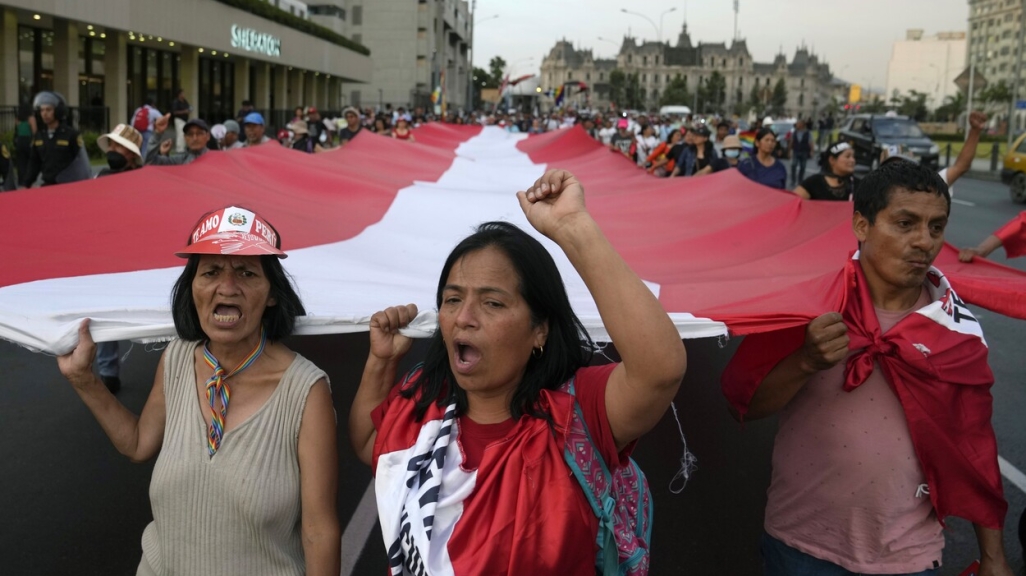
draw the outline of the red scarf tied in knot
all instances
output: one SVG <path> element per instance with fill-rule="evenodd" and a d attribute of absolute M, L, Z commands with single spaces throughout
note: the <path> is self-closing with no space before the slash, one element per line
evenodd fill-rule
<path fill-rule="evenodd" d="M 916 454 L 928 482 L 930 499 L 941 524 L 948 515 L 955 515 L 992 529 L 1002 529 L 1007 509 L 997 459 L 996 440 L 991 423 L 992 399 L 990 388 L 995 380 L 987 362 L 987 348 L 979 323 L 940 271 L 931 267 L 924 285 L 929 293 L 930 303 L 905 317 L 884 335 L 881 331 L 863 269 L 857 252 L 844 268 L 842 315 L 848 330 L 850 354 L 845 367 L 844 390 L 850 392 L 865 382 L 877 364 L 902 405 Z M 742 416 L 760 383 L 779 362 L 797 350 L 804 342 L 805 325 L 745 338 L 720 380 L 726 397 Z"/>

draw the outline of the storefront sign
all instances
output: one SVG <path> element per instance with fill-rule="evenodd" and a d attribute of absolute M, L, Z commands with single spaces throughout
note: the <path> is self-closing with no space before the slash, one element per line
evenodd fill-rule
<path fill-rule="evenodd" d="M 280 57 L 281 40 L 269 34 L 260 32 L 250 28 L 242 28 L 236 25 L 231 25 L 231 47 L 238 48 L 247 51 L 274 57 Z"/>

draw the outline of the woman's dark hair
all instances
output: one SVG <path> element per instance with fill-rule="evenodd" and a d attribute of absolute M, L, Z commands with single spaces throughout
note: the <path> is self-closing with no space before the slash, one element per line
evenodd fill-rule
<path fill-rule="evenodd" d="M 270 341 L 280 341 L 294 331 L 296 317 L 306 314 L 305 309 L 291 282 L 291 278 L 284 269 L 278 257 L 271 255 L 259 256 L 263 271 L 270 284 L 269 296 L 277 303 L 264 309 L 262 324 Z M 178 337 L 184 340 L 199 341 L 208 340 L 208 336 L 202 330 L 194 302 L 192 284 L 198 270 L 201 254 L 191 254 L 183 271 L 175 283 L 171 295 L 171 304 L 173 319 Z"/>
<path fill-rule="evenodd" d="M 665 141 L 667 145 L 672 145 L 675 135 L 680 135 L 682 140 L 684 133 L 679 130 L 671 130 L 668 134 Z"/>
<path fill-rule="evenodd" d="M 467 255 L 491 247 L 500 250 L 509 260 L 518 279 L 519 292 L 531 311 L 531 319 L 534 327 L 548 321 L 548 335 L 541 357 L 530 356 L 523 377 L 511 399 L 510 411 L 514 420 L 525 414 L 551 421 L 550 416 L 537 408 L 537 401 L 540 391 L 555 389 L 590 361 L 593 343 L 572 308 L 561 277 L 553 259 L 540 242 L 516 226 L 506 222 L 487 222 L 479 226 L 475 233 L 462 240 L 452 251 L 443 265 L 436 293 L 436 307 L 441 308 L 444 289 L 448 282 L 450 272 L 455 264 Z M 421 373 L 409 388 L 402 390 L 403 397 L 416 399 L 415 416 L 420 421 L 432 403 L 441 407 L 456 402 L 457 415 L 467 413 L 467 395 L 457 384 L 449 363 L 449 356 L 439 328 L 430 341 Z"/>
<path fill-rule="evenodd" d="M 770 127 L 764 127 L 759 129 L 756 133 L 755 140 L 756 143 L 760 142 L 766 135 L 773 134 L 776 139 L 776 135 Z"/>
<path fill-rule="evenodd" d="M 857 187 L 854 196 L 854 210 L 867 219 L 870 224 L 874 224 L 877 214 L 888 206 L 893 191 L 898 188 L 911 192 L 922 192 L 934 194 L 943 197 L 946 201 L 949 214 L 951 201 L 950 193 L 946 182 L 934 171 L 918 163 L 899 158 L 892 158 L 864 177 Z"/>
<path fill-rule="evenodd" d="M 838 158 L 845 150 L 850 149 L 851 143 L 848 148 L 841 147 L 839 150 L 838 148 L 840 144 L 847 143 L 842 141 L 843 142 L 838 142 L 824 149 L 819 155 L 818 164 L 823 172 L 832 173 L 831 167 L 829 162 L 830 158 Z"/>

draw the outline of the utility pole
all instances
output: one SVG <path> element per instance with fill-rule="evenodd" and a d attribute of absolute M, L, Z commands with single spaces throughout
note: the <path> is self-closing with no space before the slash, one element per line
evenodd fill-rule
<path fill-rule="evenodd" d="M 1010 150 L 1013 142 L 1013 121 L 1019 96 L 1019 86 L 1022 69 L 1024 42 L 1026 34 L 1026 0 L 1023 0 L 1020 5 L 1020 20 L 1019 43 L 1015 66 L 1015 74 L 1012 89 L 1012 96 L 1008 109 L 1007 132 L 1007 150 Z"/>

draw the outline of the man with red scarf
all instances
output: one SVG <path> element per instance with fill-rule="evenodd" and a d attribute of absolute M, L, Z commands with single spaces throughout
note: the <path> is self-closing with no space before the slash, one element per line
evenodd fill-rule
<path fill-rule="evenodd" d="M 980 325 L 932 263 L 942 248 L 951 203 L 946 183 L 935 173 L 913 162 L 891 161 L 865 177 L 854 197 L 853 229 L 861 247 L 841 272 L 840 312 L 824 313 L 805 326 L 746 337 L 723 375 L 722 384 L 733 413 L 740 419 L 756 419 L 780 412 L 762 546 L 766 575 L 937 574 L 942 557 L 944 520 L 950 513 L 973 521 L 980 548 L 981 576 L 1011 576 L 1001 540 L 1006 510 L 991 419 L 993 376 L 987 363 L 987 349 Z"/>

